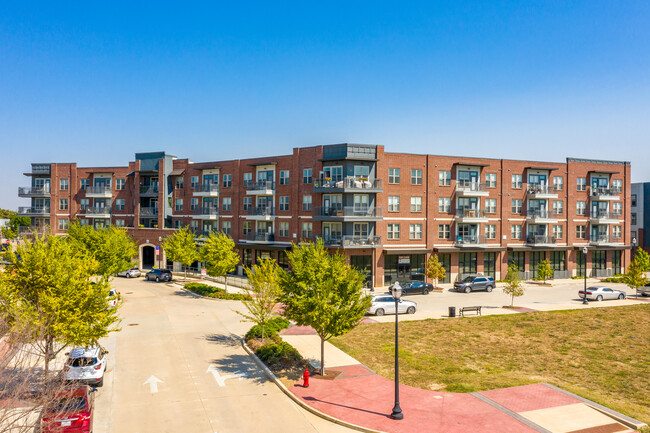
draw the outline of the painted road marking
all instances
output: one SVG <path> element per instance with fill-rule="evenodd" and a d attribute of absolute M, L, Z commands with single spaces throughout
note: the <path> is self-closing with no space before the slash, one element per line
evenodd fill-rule
<path fill-rule="evenodd" d="M 206 373 L 211 373 L 217 383 L 221 387 L 225 387 L 226 385 L 225 381 L 228 379 L 238 378 L 240 382 L 246 375 L 247 377 L 247 373 L 234 372 L 234 374 L 226 375 L 221 375 L 218 369 L 213 365 L 209 365 L 208 370 L 207 368 Z"/>
<path fill-rule="evenodd" d="M 152 375 L 142 384 L 145 385 L 149 385 L 151 394 L 152 393 L 157 393 L 158 391 L 158 383 L 163 383 L 165 382 Z"/>

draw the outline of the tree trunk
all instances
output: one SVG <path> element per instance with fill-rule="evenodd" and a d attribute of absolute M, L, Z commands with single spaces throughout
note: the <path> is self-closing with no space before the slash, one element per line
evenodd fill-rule
<path fill-rule="evenodd" d="M 511 298 L 511 308 L 514 304 L 514 295 L 512 295 Z"/>
<path fill-rule="evenodd" d="M 226 295 L 228 293 L 227 278 L 227 274 L 225 274 L 224 277 L 224 283 L 225 291 Z"/>
<path fill-rule="evenodd" d="M 320 372 L 321 376 L 325 377 L 325 373 L 324 354 L 324 344 L 325 340 L 324 337 L 321 336 L 321 361 Z"/>
<path fill-rule="evenodd" d="M 264 332 L 264 321 L 261 326 L 262 330 L 262 344 L 264 344 L 265 333 Z"/>

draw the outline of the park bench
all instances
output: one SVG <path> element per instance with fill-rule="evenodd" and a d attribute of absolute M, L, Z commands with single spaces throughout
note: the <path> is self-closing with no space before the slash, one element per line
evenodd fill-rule
<path fill-rule="evenodd" d="M 461 307 L 459 312 L 460 312 L 461 317 L 465 317 L 465 313 L 471 313 L 471 312 L 475 313 L 480 316 L 481 314 L 481 306 L 469 306 L 467 307 Z"/>

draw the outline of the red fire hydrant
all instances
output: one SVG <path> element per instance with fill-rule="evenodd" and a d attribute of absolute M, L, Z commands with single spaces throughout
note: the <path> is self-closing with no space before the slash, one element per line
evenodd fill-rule
<path fill-rule="evenodd" d="M 310 375 L 308 369 L 306 368 L 303 375 L 303 381 L 304 379 L 303 387 L 309 387 L 309 377 Z"/>

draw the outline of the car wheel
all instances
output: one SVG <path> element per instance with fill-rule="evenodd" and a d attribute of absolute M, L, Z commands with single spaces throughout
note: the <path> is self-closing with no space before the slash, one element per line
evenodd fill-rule
<path fill-rule="evenodd" d="M 471 292 L 471 288 L 470 287 L 466 287 L 464 291 L 465 293 L 469 293 Z"/>
<path fill-rule="evenodd" d="M 596 299 L 598 301 L 602 301 L 603 299 L 602 295 L 598 295 Z"/>
<path fill-rule="evenodd" d="M 487 292 L 491 292 L 493 288 L 491 287 L 493 286 L 487 286 L 486 289 Z"/>
<path fill-rule="evenodd" d="M 415 307 L 411 306 L 407 308 L 407 314 L 414 314 L 416 310 Z"/>
<path fill-rule="evenodd" d="M 104 378 L 102 376 L 102 379 L 98 382 L 96 386 L 99 387 L 103 387 L 103 382 Z"/>
<path fill-rule="evenodd" d="M 622 300 L 625 299 L 625 295 L 621 293 L 620 295 L 619 293 L 618 299 Z"/>
<path fill-rule="evenodd" d="M 428 295 L 429 293 L 429 289 L 427 288 L 425 288 L 422 293 L 424 295 Z"/>
<path fill-rule="evenodd" d="M 157 283 L 160 282 L 160 278 L 158 277 L 156 277 L 156 281 Z"/>
<path fill-rule="evenodd" d="M 376 310 L 375 315 L 378 316 L 383 316 L 384 314 L 384 310 L 380 308 Z"/>
<path fill-rule="evenodd" d="M 131 278 L 131 276 L 128 272 L 126 275 L 126 278 Z"/>

